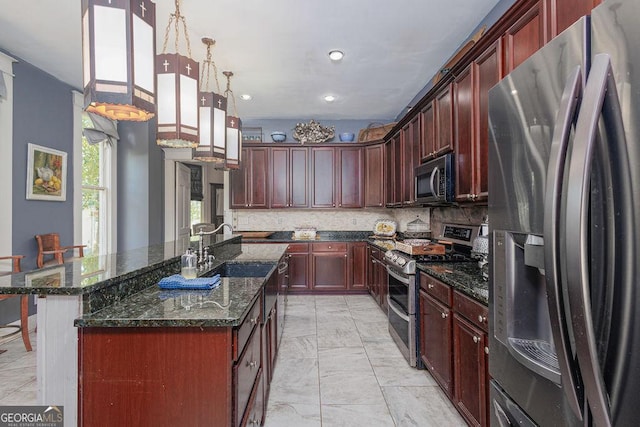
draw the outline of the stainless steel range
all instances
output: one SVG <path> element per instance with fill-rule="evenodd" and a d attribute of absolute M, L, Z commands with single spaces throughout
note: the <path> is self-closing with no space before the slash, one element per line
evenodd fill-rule
<path fill-rule="evenodd" d="M 422 251 L 418 249 L 412 254 L 397 250 L 388 250 L 385 254 L 385 262 L 388 275 L 389 290 L 387 298 L 389 307 L 388 314 L 390 334 L 409 363 L 413 367 L 420 367 L 418 354 L 419 344 L 419 334 L 418 321 L 419 317 L 418 288 L 416 281 L 416 262 L 457 262 L 470 261 L 469 254 L 473 241 L 478 234 L 479 226 L 471 226 L 451 224 L 444 224 L 435 246 L 425 241 Z M 397 246 L 409 251 L 414 246 L 405 244 Z M 415 252 L 435 252 L 417 254 Z"/>

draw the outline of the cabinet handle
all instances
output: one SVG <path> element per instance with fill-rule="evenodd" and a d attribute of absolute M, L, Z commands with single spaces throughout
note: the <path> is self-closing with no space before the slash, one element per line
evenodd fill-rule
<path fill-rule="evenodd" d="M 443 312 L 442 314 L 441 312 L 441 317 L 444 319 L 448 317 L 448 314 Z"/>
<path fill-rule="evenodd" d="M 248 422 L 249 425 L 259 425 L 259 421 L 255 419 L 251 418 Z"/>
<path fill-rule="evenodd" d="M 484 350 L 487 355 L 489 354 L 489 347 L 487 346 L 485 346 Z"/>
<path fill-rule="evenodd" d="M 480 315 L 478 317 L 478 321 L 481 323 L 485 323 L 487 319 L 486 316 Z"/>
<path fill-rule="evenodd" d="M 341 203 L 337 206 L 341 207 L 343 205 Z"/>
<path fill-rule="evenodd" d="M 480 339 L 479 337 L 475 336 L 473 336 L 473 339 L 474 343 L 479 343 Z"/>
<path fill-rule="evenodd" d="M 348 256 L 348 254 L 345 254 L 344 257 L 347 258 Z"/>
<path fill-rule="evenodd" d="M 250 323 L 254 325 L 257 324 L 258 318 L 260 317 L 254 317 L 256 318 L 251 318 L 250 321 Z"/>
<path fill-rule="evenodd" d="M 247 367 L 252 368 L 256 367 L 257 366 L 257 362 L 255 361 L 247 361 L 246 364 Z"/>
<path fill-rule="evenodd" d="M 429 284 L 427 285 L 428 289 L 433 289 L 434 287 L 434 285 L 433 284 Z"/>

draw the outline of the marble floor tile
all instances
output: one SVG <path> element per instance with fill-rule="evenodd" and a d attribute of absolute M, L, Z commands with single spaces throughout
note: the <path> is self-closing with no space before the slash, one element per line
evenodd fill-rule
<path fill-rule="evenodd" d="M 401 363 L 397 357 L 388 358 L 384 357 L 380 358 L 370 358 L 370 362 L 380 386 L 417 386 L 421 387 L 432 386 L 437 386 L 437 384 L 430 374 L 425 370 L 418 370 L 411 367 L 407 362 Z"/>
<path fill-rule="evenodd" d="M 318 427 L 322 426 L 320 406 L 318 403 L 314 404 L 302 404 L 275 402 L 270 398 L 268 405 L 264 427 Z"/>
<path fill-rule="evenodd" d="M 300 359 L 286 358 L 277 360 L 273 379 L 270 388 L 269 400 L 275 403 L 311 404 L 319 405 L 319 387 L 318 364 L 317 359 L 307 358 Z"/>
<path fill-rule="evenodd" d="M 285 359 L 293 358 L 297 359 L 302 358 L 317 358 L 318 346 L 317 337 L 315 334 L 311 335 L 289 337 L 285 328 L 278 352 L 278 359 Z"/>
<path fill-rule="evenodd" d="M 363 347 L 343 347 L 319 349 L 318 354 L 319 368 L 320 376 L 337 373 L 345 371 L 352 372 L 362 372 L 368 374 L 373 372 L 370 362 Z"/>
<path fill-rule="evenodd" d="M 355 371 L 341 371 L 326 374 L 320 373 L 320 393 L 322 404 L 359 404 L 386 405 L 385 401 L 373 372 L 368 373 Z"/>
<path fill-rule="evenodd" d="M 401 358 L 405 361 L 404 357 L 391 337 L 388 335 L 386 336 L 377 338 L 363 337 L 362 340 L 364 347 L 367 353 L 368 357 L 372 358 L 389 357 Z"/>
<path fill-rule="evenodd" d="M 318 333 L 318 349 L 334 348 L 339 347 L 362 347 L 362 341 L 354 326 L 354 329 L 342 329 L 338 328 L 334 329 L 329 329 Z"/>
<path fill-rule="evenodd" d="M 376 427 L 393 427 L 394 423 L 386 405 L 327 405 L 323 404 L 321 408 L 322 414 L 322 427 L 353 427 L 357 426 Z"/>
<path fill-rule="evenodd" d="M 443 394 L 438 386 L 431 386 L 429 387 L 383 387 L 381 388 L 396 426 L 401 427 L 463 427 L 467 425 L 462 419 L 448 399 Z"/>
<path fill-rule="evenodd" d="M 389 334 L 388 323 L 385 321 L 382 322 L 378 321 L 372 321 L 356 320 L 355 323 L 357 329 L 362 339 L 366 340 L 368 339 L 372 340 L 389 337 L 390 340 L 391 338 Z"/>
<path fill-rule="evenodd" d="M 32 405 L 36 404 L 37 400 L 37 390 L 29 389 L 19 389 L 5 396 L 0 396 L 0 406 L 11 406 Z"/>

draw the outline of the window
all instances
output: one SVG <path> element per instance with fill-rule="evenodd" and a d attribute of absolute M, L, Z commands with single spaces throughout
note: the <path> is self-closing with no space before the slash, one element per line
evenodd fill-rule
<path fill-rule="evenodd" d="M 190 224 L 193 225 L 198 223 L 202 223 L 202 201 L 192 200 L 190 202 Z"/>
<path fill-rule="evenodd" d="M 82 244 L 86 244 L 85 255 L 110 253 L 109 231 L 110 215 L 108 215 L 110 198 L 109 186 L 111 169 L 111 152 L 112 148 L 107 143 L 90 144 L 82 135 Z M 93 126 L 88 114 L 82 113 L 82 128 Z"/>

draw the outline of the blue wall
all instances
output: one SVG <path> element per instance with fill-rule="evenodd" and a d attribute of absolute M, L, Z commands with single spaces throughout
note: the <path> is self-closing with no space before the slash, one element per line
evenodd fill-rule
<path fill-rule="evenodd" d="M 55 232 L 59 233 L 62 245 L 73 245 L 73 200 L 74 186 L 72 170 L 73 160 L 73 116 L 72 87 L 58 80 L 26 62 L 20 60 L 14 64 L 13 152 L 12 245 L 14 254 L 21 254 L 27 256 L 23 261 L 23 271 L 35 268 L 37 246 L 34 235 Z M 31 143 L 67 152 L 66 193 L 66 201 L 61 202 L 34 200 L 26 200 L 27 143 Z"/>

